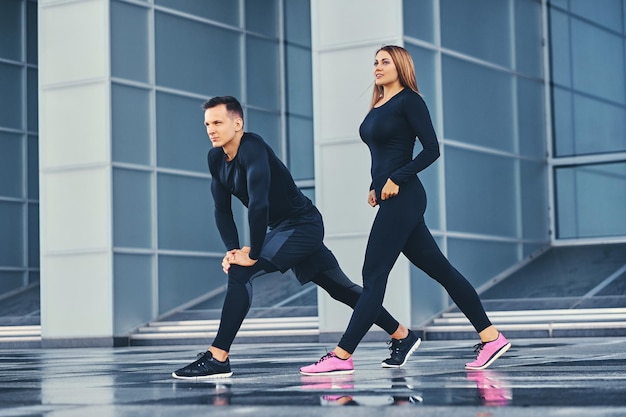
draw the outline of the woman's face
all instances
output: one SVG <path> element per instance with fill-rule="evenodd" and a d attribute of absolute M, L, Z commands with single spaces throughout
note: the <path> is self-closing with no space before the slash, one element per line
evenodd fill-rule
<path fill-rule="evenodd" d="M 384 50 L 380 50 L 376 55 L 374 64 L 374 68 L 375 84 L 379 86 L 384 86 L 389 85 L 399 80 L 398 73 L 395 65 L 390 54 Z"/>

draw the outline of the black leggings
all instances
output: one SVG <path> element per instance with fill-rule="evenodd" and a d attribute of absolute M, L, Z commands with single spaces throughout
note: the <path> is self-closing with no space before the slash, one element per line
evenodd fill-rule
<path fill-rule="evenodd" d="M 229 272 L 229 277 L 226 296 L 223 307 L 218 332 L 212 346 L 229 351 L 235 337 L 243 321 L 249 310 L 252 300 L 252 279 L 267 273 L 274 272 L 278 270 L 273 264 L 261 258 L 252 267 L 244 267 L 237 265 L 231 265 Z M 321 287 L 333 298 L 353 308 L 357 304 L 362 288 L 350 280 L 339 267 L 319 272 L 310 280 Z M 382 307 L 371 321 L 390 334 L 394 333 L 400 324 Z"/>
<path fill-rule="evenodd" d="M 389 274 L 401 252 L 416 266 L 442 285 L 454 302 L 465 315 L 478 333 L 491 325 L 476 291 L 472 286 L 449 262 L 441 252 L 424 222 L 423 215 L 426 204 L 426 195 L 421 183 L 416 179 L 402 185 L 397 196 L 384 201 L 379 200 L 380 205 L 369 236 L 363 269 L 363 291 L 354 310 L 346 331 L 339 342 L 340 347 L 352 354 L 376 318 L 382 306 Z"/>

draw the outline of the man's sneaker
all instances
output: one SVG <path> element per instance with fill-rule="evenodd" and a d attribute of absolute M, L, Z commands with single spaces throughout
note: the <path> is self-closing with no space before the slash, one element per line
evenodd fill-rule
<path fill-rule="evenodd" d="M 218 361 L 212 357 L 212 352 L 207 351 L 199 354 L 198 359 L 190 364 L 172 373 L 172 377 L 179 379 L 190 380 L 200 380 L 218 378 L 223 378 L 232 376 L 229 360 L 228 357 L 225 362 Z"/>
<path fill-rule="evenodd" d="M 329 352 L 314 364 L 300 368 L 300 373 L 303 375 L 331 375 L 352 374 L 354 371 L 354 367 L 352 358 L 342 359 L 336 356 L 334 352 Z"/>
<path fill-rule="evenodd" d="M 476 345 L 474 351 L 478 355 L 475 361 L 465 364 L 465 368 L 469 370 L 481 370 L 486 368 L 507 351 L 511 346 L 507 339 L 500 332 L 496 340 L 489 342 L 482 342 Z"/>
<path fill-rule="evenodd" d="M 388 343 L 391 353 L 390 357 L 383 361 L 382 360 L 381 366 L 385 368 L 398 368 L 402 367 L 413 353 L 419 346 L 422 340 L 412 331 L 410 329 L 407 337 L 403 339 L 392 339 L 386 343 Z"/>

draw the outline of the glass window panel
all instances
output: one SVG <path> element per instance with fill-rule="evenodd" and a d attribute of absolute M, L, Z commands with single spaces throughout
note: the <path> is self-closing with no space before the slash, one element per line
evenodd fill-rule
<path fill-rule="evenodd" d="M 550 5 L 552 6 L 556 6 L 566 10 L 569 9 L 569 0 L 549 0 Z"/>
<path fill-rule="evenodd" d="M 441 34 L 442 46 L 504 66 L 511 67 L 511 49 L 510 6 L 511 2 L 498 0 L 467 1 L 447 0 L 440 0 Z M 489 42 L 484 41 L 489 38 Z"/>
<path fill-rule="evenodd" d="M 152 212 L 151 173 L 147 172 L 113 168 L 113 244 L 117 247 L 152 248 Z"/>
<path fill-rule="evenodd" d="M 153 290 L 153 257 L 149 255 L 129 254 L 123 254 L 115 253 L 114 258 L 114 316 L 114 334 L 119 335 L 124 335 L 140 325 L 153 319 L 153 304 L 157 301 L 152 298 Z"/>
<path fill-rule="evenodd" d="M 272 148 L 277 155 L 282 159 L 282 152 L 280 124 L 280 115 L 276 114 L 252 109 L 248 109 L 245 130 L 247 131 L 256 133 L 262 137 Z"/>
<path fill-rule="evenodd" d="M 164 174 L 158 174 L 158 236 L 160 249 L 223 252 L 225 249 L 215 224 L 213 211 L 214 207 L 210 191 L 210 180 Z M 241 211 L 237 210 L 240 205 L 233 204 L 235 218 L 241 218 Z"/>
<path fill-rule="evenodd" d="M 239 26 L 239 1 L 209 0 L 155 0 L 155 4 L 159 6 L 163 6 L 178 10 L 192 15 L 209 19 L 236 26 Z"/>
<path fill-rule="evenodd" d="M 622 0 L 602 0 L 601 2 L 597 2 L 586 0 L 570 0 L 570 9 L 571 13 L 595 22 L 616 32 L 622 32 Z"/>
<path fill-rule="evenodd" d="M 151 161 L 150 142 L 151 109 L 150 102 L 150 91 L 112 83 L 112 90 L 112 157 L 115 162 L 122 162 L 149 165 Z"/>
<path fill-rule="evenodd" d="M 517 80 L 517 98 L 518 102 L 517 109 L 518 115 L 517 119 L 518 123 L 519 153 L 526 156 L 542 159 L 546 157 L 546 142 L 545 101 L 544 86 L 543 82 L 519 77 Z"/>
<path fill-rule="evenodd" d="M 19 288 L 24 286 L 24 272 L 20 271 L 15 272 L 13 271 L 0 271 L 0 295 L 5 293 Z"/>
<path fill-rule="evenodd" d="M 111 71 L 113 76 L 147 83 L 149 79 L 149 64 L 148 19 L 148 9 L 123 3 L 114 0 L 111 4 Z"/>
<path fill-rule="evenodd" d="M 246 78 L 247 82 L 247 104 L 262 107 L 273 110 L 278 110 L 280 107 L 280 94 L 281 96 L 278 46 L 278 42 L 255 37 L 248 35 L 246 48 L 247 54 L 246 60 L 247 64 Z M 260 71 L 259 64 L 264 68 Z"/>
<path fill-rule="evenodd" d="M 18 129 L 23 129 L 22 114 L 22 105 L 24 98 L 22 92 L 22 76 L 24 69 L 18 66 L 0 63 L 0 98 L 0 127 L 4 127 Z"/>
<path fill-rule="evenodd" d="M 40 281 L 40 274 L 38 271 L 34 271 L 30 270 L 28 276 L 28 284 L 39 283 Z"/>
<path fill-rule="evenodd" d="M 402 4 L 403 12 L 403 24 L 404 34 L 408 36 L 434 43 L 434 24 L 435 20 L 433 0 L 422 0 L 418 1 L 410 0 L 403 0 Z"/>
<path fill-rule="evenodd" d="M 155 17 L 156 53 L 156 80 L 159 85 L 188 91 L 210 96 L 215 95 L 232 95 L 236 97 L 241 97 L 240 76 L 240 34 L 232 31 L 179 17 L 157 12 Z"/>
<path fill-rule="evenodd" d="M 480 153 L 448 146 L 445 151 L 446 208 L 448 229 L 454 231 L 495 235 L 516 238 L 517 234 L 517 206 L 516 161 L 511 158 Z"/>
<path fill-rule="evenodd" d="M 27 129 L 32 132 L 38 132 L 38 72 L 36 69 L 28 68 L 27 69 Z"/>
<path fill-rule="evenodd" d="M 568 87 L 571 86 L 572 81 L 571 66 L 570 41 L 570 21 L 567 15 L 554 9 L 550 9 L 550 56 L 551 60 L 550 65 L 552 73 L 552 81 L 557 84 Z"/>
<path fill-rule="evenodd" d="M 0 232 L 0 262 L 0 266 L 11 267 L 24 267 L 24 256 L 23 249 L 25 236 L 24 225 L 24 204 L 11 202 L 6 202 L 0 201 Z"/>
<path fill-rule="evenodd" d="M 245 4 L 246 24 L 246 30 L 263 34 L 267 36 L 274 37 L 278 37 L 278 7 L 277 0 L 246 0 Z"/>
<path fill-rule="evenodd" d="M 289 168 L 295 180 L 310 179 L 314 179 L 314 157 L 313 128 L 313 120 L 301 118 L 295 116 L 291 116 L 287 119 L 289 159 Z"/>
<path fill-rule="evenodd" d="M 285 49 L 286 67 L 286 84 L 287 112 L 291 114 L 312 117 L 313 113 L 312 92 L 312 59 L 310 50 L 299 47 L 287 45 Z"/>
<path fill-rule="evenodd" d="M 37 2 L 30 1 L 26 1 L 27 9 L 27 35 L 26 46 L 27 62 L 36 65 L 38 62 L 38 44 L 37 40 L 38 32 L 38 7 Z"/>
<path fill-rule="evenodd" d="M 543 39 L 542 16 L 542 7 L 540 1 L 514 1 L 515 30 L 515 46 L 516 66 L 518 71 L 532 76 L 541 77 L 543 73 L 543 50 L 542 43 Z"/>
<path fill-rule="evenodd" d="M 624 63 L 624 49 L 623 38 L 576 19 L 572 19 L 572 52 L 573 84 L 574 88 L 590 94 L 621 103 L 625 104 Z"/>
<path fill-rule="evenodd" d="M 520 161 L 521 201 L 522 231 L 522 237 L 525 239 L 549 241 L 549 222 L 548 215 L 549 211 L 548 200 L 548 193 L 547 162 Z"/>
<path fill-rule="evenodd" d="M 195 99 L 164 93 L 157 93 L 156 108 L 157 166 L 207 173 L 208 169 L 206 155 L 212 147 L 204 127 L 204 117 L 202 109 L 202 100 Z"/>
<path fill-rule="evenodd" d="M 500 150 L 513 152 L 515 150 L 513 130 L 514 126 L 513 109 L 513 76 L 509 74 L 450 57 L 443 56 L 443 93 L 444 133 L 447 138 Z"/>
<path fill-rule="evenodd" d="M 27 173 L 28 177 L 27 179 L 28 193 L 27 195 L 30 200 L 39 200 L 39 169 L 38 146 L 38 136 L 28 136 L 27 151 L 27 164 L 28 162 Z"/>
<path fill-rule="evenodd" d="M 310 0 L 284 0 L 285 30 L 285 36 L 288 43 L 294 43 L 311 48 L 311 27 L 310 4 Z"/>
<path fill-rule="evenodd" d="M 39 204 L 28 204 L 28 268 L 39 268 L 40 264 L 39 225 Z"/>
<path fill-rule="evenodd" d="M 560 238 L 576 238 L 614 236 L 626 235 L 626 179 L 626 163 L 614 163 L 612 164 L 582 166 L 557 169 L 557 186 L 559 233 Z"/>
<path fill-rule="evenodd" d="M 556 189 L 556 202 L 557 238 L 572 238 L 578 236 L 577 223 L 577 217 L 575 171 L 570 168 L 555 169 Z"/>
<path fill-rule="evenodd" d="M 428 106 L 433 124 L 437 129 L 439 117 L 437 110 L 438 99 L 435 66 L 436 60 L 436 52 L 410 44 L 404 46 L 411 55 L 414 62 L 418 87 L 422 95 Z"/>
<path fill-rule="evenodd" d="M 302 188 L 301 190 L 306 197 L 308 197 L 315 205 L 315 189 L 313 188 Z"/>
<path fill-rule="evenodd" d="M 18 61 L 22 61 L 22 21 L 22 1 L 18 0 L 2 0 L 0 3 L 0 39 L 3 39 L 0 43 L 0 58 Z"/>
<path fill-rule="evenodd" d="M 222 257 L 215 258 L 177 256 L 167 256 L 161 255 L 158 262 L 159 278 L 158 290 L 159 314 L 165 313 L 185 303 L 196 299 L 201 295 L 221 287 L 227 283 L 227 277 L 223 272 L 221 266 Z"/>
<path fill-rule="evenodd" d="M 574 143 L 573 101 L 572 92 L 561 89 L 557 87 L 553 87 L 552 91 L 553 109 L 553 116 L 554 144 L 556 156 L 569 156 L 575 154 Z"/>
<path fill-rule="evenodd" d="M 24 198 L 24 185 L 23 170 L 25 161 L 24 152 L 23 136 L 21 135 L 8 133 L 0 131 L 0 196 L 19 198 Z"/>
<path fill-rule="evenodd" d="M 617 106 L 600 101 L 581 95 L 574 95 L 575 147 L 575 155 L 621 151 L 626 150 L 626 112 L 623 106 Z"/>
<path fill-rule="evenodd" d="M 518 256 L 518 244 L 501 242 L 493 242 L 477 240 L 448 238 L 448 257 L 455 268 L 459 270 L 475 288 L 480 286 L 519 261 Z M 479 262 L 480 259 L 488 259 L 488 262 Z"/>

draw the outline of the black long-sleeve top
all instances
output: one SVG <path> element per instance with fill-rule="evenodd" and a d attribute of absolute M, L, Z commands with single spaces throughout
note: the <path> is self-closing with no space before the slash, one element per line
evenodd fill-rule
<path fill-rule="evenodd" d="M 248 218 L 250 233 L 250 259 L 258 259 L 268 227 L 271 228 L 288 219 L 296 219 L 310 212 L 313 207 L 312 203 L 297 187 L 289 171 L 261 137 L 253 133 L 245 133 L 242 138 L 236 155 L 232 161 L 227 161 L 226 156 L 221 148 L 212 148 L 208 154 L 208 165 L 212 176 L 211 190 L 215 205 L 215 217 L 218 229 L 227 250 L 240 248 L 238 235 L 232 212 L 231 195 L 236 196 L 248 209 Z"/>
<path fill-rule="evenodd" d="M 405 88 L 379 107 L 372 108 L 365 118 L 360 126 L 359 132 L 362 139 L 369 147 L 371 155 L 371 170 L 372 182 L 371 189 L 375 189 L 378 196 L 388 178 L 400 186 L 411 178 L 434 162 L 440 155 L 438 142 L 426 104 L 420 95 L 409 88 Z M 421 143 L 423 148 L 413 159 L 413 153 L 416 137 Z"/>

